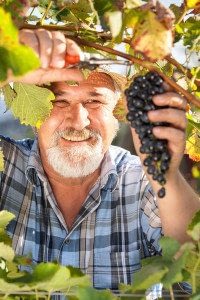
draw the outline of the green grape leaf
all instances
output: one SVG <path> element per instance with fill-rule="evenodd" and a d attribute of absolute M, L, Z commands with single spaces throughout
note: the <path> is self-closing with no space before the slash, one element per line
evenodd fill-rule
<path fill-rule="evenodd" d="M 168 269 L 163 263 L 162 257 L 153 257 L 149 259 L 145 259 L 145 262 L 140 270 L 133 275 L 133 283 L 130 288 L 129 292 L 141 291 L 145 290 L 155 284 L 161 282 L 163 277 L 168 271 Z M 123 285 L 124 284 L 120 285 L 120 289 L 124 289 Z M 147 263 L 148 260 L 148 265 Z"/>
<path fill-rule="evenodd" d="M 16 217 L 11 213 L 5 210 L 1 210 L 3 211 L 0 211 L 0 229 L 5 229 L 8 224 L 10 224 L 8 223 Z"/>
<path fill-rule="evenodd" d="M 162 249 L 162 256 L 164 260 L 169 261 L 173 261 L 173 259 L 175 255 L 179 249 L 180 247 L 180 243 L 179 245 L 178 241 L 177 241 L 170 237 L 162 237 L 159 242 L 160 245 Z"/>
<path fill-rule="evenodd" d="M 59 265 L 54 263 L 40 263 L 34 268 L 33 272 L 30 276 L 29 278 L 30 284 L 34 289 L 39 290 L 43 290 L 51 292 L 56 291 L 60 291 L 67 290 L 71 287 L 73 286 L 71 281 L 70 278 L 70 270 L 64 266 Z M 79 283 L 79 279 L 77 276 L 76 281 L 76 285 L 77 287 Z M 82 282 L 82 276 L 80 281 Z"/>
<path fill-rule="evenodd" d="M 5 81 L 7 78 L 8 72 L 12 71 L 15 76 L 20 76 L 31 70 L 37 69 L 40 65 L 39 59 L 35 53 L 30 47 L 20 44 L 18 37 L 18 32 L 17 28 L 13 25 L 12 20 L 10 14 L 6 12 L 0 6 L 0 66 L 0 81 Z"/>
<path fill-rule="evenodd" d="M 107 19 L 110 29 L 111 33 L 113 38 L 116 38 L 119 34 L 121 30 L 122 26 L 122 12 L 118 10 L 118 11 L 107 12 L 105 15 L 106 20 Z"/>
<path fill-rule="evenodd" d="M 2 150 L 1 152 L 1 147 L 0 149 L 0 171 L 3 171 L 4 169 L 4 156 Z"/>
<path fill-rule="evenodd" d="M 99 16 L 103 16 L 105 12 L 112 11 L 113 7 L 113 1 L 111 0 L 94 0 L 94 7 L 98 13 Z"/>
<path fill-rule="evenodd" d="M 13 100 L 11 107 L 11 110 L 16 118 L 19 118 L 21 123 L 26 125 L 30 125 L 39 128 L 40 126 L 49 115 L 52 108 L 52 105 L 51 101 L 55 99 L 54 95 L 50 90 L 33 85 L 29 84 L 14 83 L 14 89 L 17 95 Z"/>
<path fill-rule="evenodd" d="M 123 15 L 123 22 L 126 26 L 126 27 L 130 28 L 134 28 L 140 19 L 141 21 L 144 16 L 145 16 L 145 12 L 135 10 L 131 9 L 132 10 L 125 10 L 124 14 Z"/>
<path fill-rule="evenodd" d="M 108 290 L 99 291 L 89 287 L 87 288 L 79 288 L 76 294 L 77 298 L 80 300 L 113 300 L 117 300 L 118 298 Z"/>
<path fill-rule="evenodd" d="M 152 61 L 156 61 L 164 58 L 171 53 L 173 38 L 172 31 L 168 29 L 158 20 L 156 15 L 152 11 L 147 11 L 144 19 L 136 24 L 133 38 L 131 42 L 131 46 L 135 49 L 133 50 L 140 52 L 150 60 Z"/>
<path fill-rule="evenodd" d="M 181 7 L 175 4 L 171 4 L 169 7 L 169 8 L 174 14 L 177 21 L 181 16 L 182 12 L 183 11 L 179 8 Z"/>
<path fill-rule="evenodd" d="M 192 220 L 189 226 L 188 225 L 187 233 L 196 241 L 200 241 L 200 209 L 195 215 Z"/>
<path fill-rule="evenodd" d="M 10 109 L 13 99 L 16 97 L 16 93 L 10 85 L 11 84 L 6 84 L 8 85 L 5 85 L 2 89 L 4 96 L 4 100 L 8 109 Z"/>
<path fill-rule="evenodd" d="M 9 261 L 13 261 L 14 257 L 15 253 L 14 255 L 14 251 L 11 246 L 4 244 L 6 243 L 0 242 L 0 258 L 4 258 L 2 259 Z"/>
<path fill-rule="evenodd" d="M 200 51 L 200 44 L 199 40 L 200 32 L 200 21 L 197 19 L 192 18 L 190 17 L 184 22 L 179 23 L 181 24 L 176 24 L 175 28 L 177 33 L 181 34 L 182 35 L 183 41 L 184 46 L 188 46 L 188 48 L 193 50 L 194 51 Z"/>
<path fill-rule="evenodd" d="M 198 0 L 186 0 L 186 4 L 188 8 L 195 8 L 197 4 L 198 6 L 200 3 L 200 1 Z"/>
<path fill-rule="evenodd" d="M 182 256 L 177 259 L 172 263 L 169 263 L 168 266 L 169 269 L 167 273 L 162 279 L 162 282 L 165 288 L 169 289 L 174 283 L 180 282 L 184 279 L 183 278 L 182 272 L 185 266 L 186 260 L 187 257 L 189 253 L 187 252 L 188 251 L 184 252 Z M 169 247 L 170 249 L 170 246 Z"/>
<path fill-rule="evenodd" d="M 11 283 L 7 282 L 4 280 L 0 278 L 0 292 L 5 293 L 7 295 L 15 293 L 13 292 L 24 291 L 28 291 L 31 289 L 26 285 L 22 286 L 22 287 L 14 283 Z M 8 299 L 7 296 L 6 299 Z"/>

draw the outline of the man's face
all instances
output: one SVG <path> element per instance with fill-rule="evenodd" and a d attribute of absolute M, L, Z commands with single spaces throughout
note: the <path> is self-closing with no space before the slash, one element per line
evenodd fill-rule
<path fill-rule="evenodd" d="M 114 91 L 114 87 L 102 85 L 100 81 L 97 82 L 86 80 L 75 86 L 70 86 L 63 82 L 53 84 L 53 91 L 56 97 L 53 103 L 53 107 L 51 114 L 38 131 L 38 138 L 41 154 L 46 156 L 50 165 L 56 172 L 65 177 L 82 177 L 93 173 L 99 166 L 105 153 L 110 145 L 118 129 L 118 123 L 112 113 L 116 103 L 116 95 Z"/>

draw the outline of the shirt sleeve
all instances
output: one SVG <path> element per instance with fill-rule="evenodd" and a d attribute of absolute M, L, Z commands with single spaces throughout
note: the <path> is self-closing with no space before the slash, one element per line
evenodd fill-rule
<path fill-rule="evenodd" d="M 140 222 L 141 236 L 143 252 L 144 257 L 156 255 L 160 255 L 161 253 L 161 249 L 159 243 L 159 239 L 163 236 L 161 220 L 159 215 L 159 211 L 155 194 L 153 191 L 151 186 L 145 176 L 144 175 L 141 186 L 140 210 Z"/>

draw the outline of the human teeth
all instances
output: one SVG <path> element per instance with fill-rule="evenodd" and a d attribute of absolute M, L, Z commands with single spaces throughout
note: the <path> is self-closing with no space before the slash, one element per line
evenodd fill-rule
<path fill-rule="evenodd" d="M 76 141 L 74 142 L 79 141 L 83 141 L 88 139 L 90 137 L 88 136 L 84 136 L 80 137 L 74 136 L 68 136 L 63 134 L 62 137 L 67 140 L 72 141 Z"/>

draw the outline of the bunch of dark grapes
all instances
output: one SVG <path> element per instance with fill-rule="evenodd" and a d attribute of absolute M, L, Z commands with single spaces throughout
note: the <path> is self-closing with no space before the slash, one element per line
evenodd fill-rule
<path fill-rule="evenodd" d="M 138 135 L 141 142 L 140 152 L 146 154 L 146 158 L 144 160 L 144 164 L 147 168 L 147 171 L 152 177 L 155 180 L 162 186 L 158 192 L 158 197 L 163 198 L 165 195 L 165 188 L 164 186 L 166 182 L 165 175 L 166 171 L 168 170 L 171 157 L 169 151 L 168 152 L 167 140 L 162 139 L 158 139 L 153 135 L 152 131 L 154 126 L 165 126 L 169 125 L 165 123 L 153 123 L 149 121 L 147 113 L 152 110 L 160 109 L 161 107 L 156 106 L 152 101 L 152 97 L 155 95 L 164 93 L 163 83 L 163 79 L 155 72 L 149 72 L 144 76 L 140 76 L 136 77 L 132 83 L 130 84 L 129 88 L 125 90 L 125 93 L 127 101 L 127 106 L 129 111 L 127 115 L 127 119 L 135 130 Z"/>

